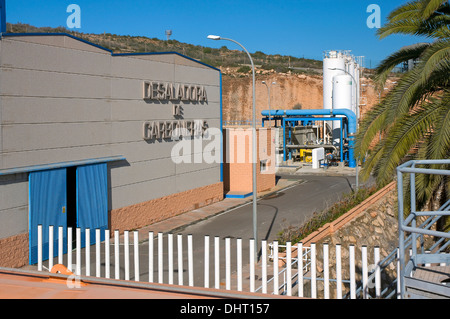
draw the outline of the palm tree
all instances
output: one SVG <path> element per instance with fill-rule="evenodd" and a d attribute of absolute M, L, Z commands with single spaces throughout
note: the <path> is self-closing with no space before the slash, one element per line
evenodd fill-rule
<path fill-rule="evenodd" d="M 382 88 L 393 68 L 402 63 L 413 59 L 419 62 L 413 68 L 402 75 L 395 86 L 377 106 L 367 113 L 361 123 L 356 142 L 356 154 L 364 160 L 361 175 L 362 179 L 367 179 L 372 173 L 376 178 L 377 184 L 381 186 L 393 180 L 396 167 L 407 160 L 418 158 L 423 159 L 441 159 L 450 157 L 450 5 L 449 1 L 437 0 L 412 0 L 391 12 L 385 25 L 377 33 L 380 39 L 393 34 L 415 35 L 428 38 L 430 42 L 402 48 L 388 57 L 377 67 L 375 80 Z M 449 190 L 450 182 L 441 176 L 427 176 L 421 174 L 417 175 L 417 199 L 422 205 L 432 203 L 436 196 L 441 197 Z M 378 136 L 382 136 L 381 140 L 373 147 L 373 143 Z"/>

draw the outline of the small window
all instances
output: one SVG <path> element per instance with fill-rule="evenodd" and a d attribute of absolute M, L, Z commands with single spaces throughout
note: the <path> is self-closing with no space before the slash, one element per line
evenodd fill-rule
<path fill-rule="evenodd" d="M 264 172 L 268 171 L 268 160 L 261 160 L 260 163 L 260 172 Z"/>

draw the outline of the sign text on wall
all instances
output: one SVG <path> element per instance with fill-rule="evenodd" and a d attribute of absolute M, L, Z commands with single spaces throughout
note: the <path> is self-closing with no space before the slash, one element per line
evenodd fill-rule
<path fill-rule="evenodd" d="M 202 137 L 204 133 L 208 128 L 207 122 L 203 120 L 175 120 L 171 121 L 145 121 L 143 125 L 143 140 L 162 139 L 170 139 L 177 140 L 183 137 L 197 136 Z"/>
<path fill-rule="evenodd" d="M 207 102 L 207 95 L 205 87 L 200 85 L 193 85 L 179 84 L 175 85 L 172 83 L 155 82 L 149 81 L 143 81 L 143 100 L 165 100 L 198 102 Z"/>

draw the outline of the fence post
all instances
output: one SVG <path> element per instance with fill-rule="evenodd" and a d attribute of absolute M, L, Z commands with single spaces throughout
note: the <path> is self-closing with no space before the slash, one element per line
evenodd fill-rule
<path fill-rule="evenodd" d="M 114 233 L 114 241 L 115 259 L 115 279 L 120 279 L 120 261 L 119 242 L 120 238 L 119 237 L 119 230 L 115 230 Z"/>
<path fill-rule="evenodd" d="M 72 272 L 73 272 L 72 265 L 72 229 L 73 228 L 69 227 L 67 229 L 67 262 L 68 270 Z"/>
<path fill-rule="evenodd" d="M 215 257 L 215 288 L 218 289 L 220 288 L 220 253 L 219 249 L 220 241 L 219 237 L 216 236 L 215 239 L 214 249 Z"/>
<path fill-rule="evenodd" d="M 101 238 L 100 229 L 97 228 L 95 231 L 96 233 L 96 277 L 100 277 L 101 275 L 101 263 L 100 259 L 101 255 L 100 246 Z"/>
<path fill-rule="evenodd" d="M 171 234 L 168 234 L 168 283 L 172 285 L 173 283 L 173 234 L 169 233 Z"/>
<path fill-rule="evenodd" d="M 80 228 L 76 228 L 76 275 L 81 276 L 81 230 Z"/>
<path fill-rule="evenodd" d="M 110 232 L 107 228 L 105 231 L 105 278 L 109 279 L 110 277 Z"/>
<path fill-rule="evenodd" d="M 304 295 L 303 288 L 304 284 L 303 267 L 303 243 L 301 242 L 297 244 L 298 258 L 297 262 L 298 272 L 298 295 L 299 297 L 303 297 Z"/>
<path fill-rule="evenodd" d="M 250 239 L 249 244 L 250 244 L 249 248 L 250 256 L 250 292 L 254 292 L 255 290 L 255 248 L 254 250 L 255 245 L 255 241 L 254 239 Z"/>
<path fill-rule="evenodd" d="M 381 278 L 380 259 L 380 250 L 378 246 L 377 245 L 374 249 L 374 262 L 376 267 L 375 270 L 375 284 L 376 298 L 380 298 L 381 296 Z"/>
<path fill-rule="evenodd" d="M 262 246 L 262 293 L 267 294 L 267 242 L 268 241 L 264 240 L 262 242 L 261 248 Z"/>
<path fill-rule="evenodd" d="M 86 267 L 86 276 L 90 276 L 90 230 L 91 229 L 87 228 L 85 230 L 85 249 Z"/>
<path fill-rule="evenodd" d="M 237 238 L 237 289 L 238 291 L 242 291 L 242 240 L 241 238 Z"/>
<path fill-rule="evenodd" d="M 230 242 L 230 238 L 228 237 L 226 238 L 225 239 L 225 273 L 226 279 L 225 277 L 226 286 L 226 290 L 230 290 L 231 288 L 231 259 Z"/>
<path fill-rule="evenodd" d="M 209 288 L 209 249 L 210 251 L 209 244 L 209 236 L 207 235 L 205 236 L 204 237 L 204 286 L 205 288 Z"/>
<path fill-rule="evenodd" d="M 362 273 L 363 295 L 363 299 L 367 299 L 368 297 L 368 272 L 367 253 L 367 246 L 363 245 L 361 249 L 362 257 Z"/>
<path fill-rule="evenodd" d="M 153 283 L 154 281 L 154 235 L 153 231 L 149 231 L 149 242 L 148 240 L 149 246 L 149 264 L 148 268 L 149 274 L 149 282 Z"/>
<path fill-rule="evenodd" d="M 324 277 L 324 299 L 328 299 L 330 298 L 329 291 L 329 247 L 327 243 L 324 243 L 323 246 L 323 257 Z"/>
<path fill-rule="evenodd" d="M 178 285 L 183 285 L 183 252 L 182 235 L 180 234 L 179 233 L 177 237 L 178 241 L 177 243 L 178 253 Z"/>
<path fill-rule="evenodd" d="M 317 298 L 316 275 L 316 247 L 315 243 L 311 243 L 311 268 L 311 298 Z"/>
<path fill-rule="evenodd" d="M 335 246 L 336 252 L 336 293 L 337 299 L 342 299 L 342 272 L 341 253 L 341 246 L 342 245 L 338 244 Z"/>
<path fill-rule="evenodd" d="M 350 298 L 352 299 L 356 299 L 356 288 L 355 269 L 355 254 L 354 245 L 349 245 L 349 255 L 350 263 L 349 261 L 350 271 Z"/>
<path fill-rule="evenodd" d="M 139 281 L 140 280 L 139 259 L 139 238 L 138 234 L 139 234 L 137 230 L 135 230 L 133 240 L 134 238 L 134 267 L 135 281 Z"/>
<path fill-rule="evenodd" d="M 194 275 L 193 270 L 194 272 L 193 265 L 193 245 L 192 236 L 190 233 L 188 236 L 188 266 L 189 282 L 189 286 L 194 286 Z"/>
<path fill-rule="evenodd" d="M 63 243 L 64 245 L 63 238 L 63 226 L 59 226 L 58 229 L 58 264 L 63 264 Z"/>
<path fill-rule="evenodd" d="M 42 271 L 43 267 L 43 260 L 42 262 L 43 256 L 42 252 L 43 248 L 43 238 L 42 229 L 42 225 L 38 225 L 38 244 L 37 248 L 38 262 L 38 271 Z"/>
<path fill-rule="evenodd" d="M 163 283 L 163 234 L 164 233 L 160 232 L 158 234 L 158 283 Z"/>
<path fill-rule="evenodd" d="M 273 285 L 274 285 L 273 289 L 273 293 L 276 295 L 280 294 L 279 293 L 279 289 L 278 264 L 278 241 L 274 241 L 273 244 Z"/>
<path fill-rule="evenodd" d="M 124 260 L 125 276 L 125 280 L 130 280 L 129 273 L 129 231 L 124 231 Z"/>
<path fill-rule="evenodd" d="M 53 253 L 54 245 L 54 233 L 53 226 L 49 226 L 48 228 L 49 234 L 49 252 L 48 267 L 50 272 L 53 266 L 53 262 L 54 252 Z"/>
<path fill-rule="evenodd" d="M 292 272 L 291 259 L 292 253 L 291 246 L 291 242 L 287 242 L 286 245 L 286 263 L 287 271 L 286 269 L 287 285 L 287 294 L 288 296 L 292 296 L 292 282 L 291 284 L 292 276 Z"/>

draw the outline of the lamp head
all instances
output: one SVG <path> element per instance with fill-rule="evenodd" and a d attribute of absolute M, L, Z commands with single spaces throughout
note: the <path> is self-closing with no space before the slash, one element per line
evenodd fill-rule
<path fill-rule="evenodd" d="M 222 38 L 220 36 L 214 35 L 208 35 L 207 38 L 213 40 L 219 40 Z"/>

